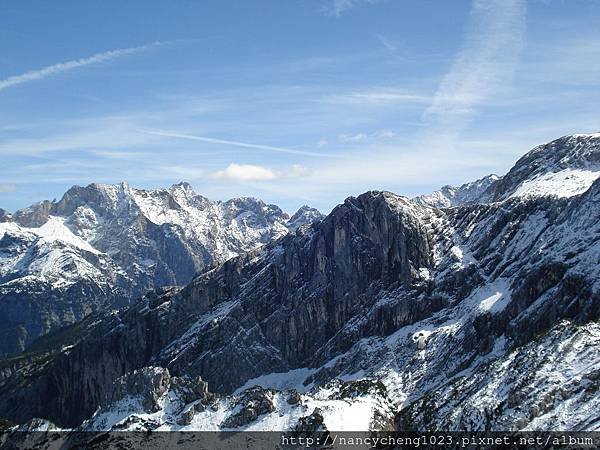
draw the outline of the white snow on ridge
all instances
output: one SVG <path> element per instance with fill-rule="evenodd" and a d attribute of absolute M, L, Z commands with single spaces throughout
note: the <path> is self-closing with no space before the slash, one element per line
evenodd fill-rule
<path fill-rule="evenodd" d="M 325 427 L 330 430 L 341 431 L 368 431 L 378 411 L 385 410 L 388 405 L 378 396 L 367 394 L 352 398 L 339 398 L 339 393 L 333 388 L 321 388 L 313 392 L 300 395 L 300 401 L 293 405 L 288 402 L 290 391 L 276 391 L 272 393 L 273 411 L 262 414 L 254 420 L 237 428 L 227 428 L 223 424 L 227 418 L 239 412 L 242 393 L 220 399 L 213 405 L 194 412 L 190 422 L 184 425 L 177 419 L 183 411 L 193 409 L 197 402 L 185 405 L 179 397 L 171 390 L 158 399 L 160 409 L 155 412 L 145 412 L 139 398 L 128 396 L 113 404 L 110 408 L 98 410 L 91 418 L 82 425 L 83 430 L 107 431 L 116 429 L 122 431 L 145 430 L 148 424 L 156 431 L 264 431 L 287 430 L 293 428 L 301 417 L 309 415 L 318 408 L 322 413 Z"/>
<path fill-rule="evenodd" d="M 14 232 L 19 230 L 20 228 L 16 223 L 12 222 L 0 222 L 0 239 L 4 236 L 6 232 Z"/>
<path fill-rule="evenodd" d="M 582 133 L 574 134 L 571 136 L 577 137 L 596 138 L 600 138 L 600 132 L 596 133 Z"/>
<path fill-rule="evenodd" d="M 2 238 L 6 232 L 21 233 L 30 233 L 34 236 L 40 238 L 49 243 L 59 241 L 72 247 L 96 254 L 101 253 L 87 242 L 74 234 L 64 223 L 65 219 L 53 216 L 49 216 L 48 221 L 40 227 L 34 228 L 23 227 L 13 222 L 0 223 L 0 238 Z"/>
<path fill-rule="evenodd" d="M 50 216 L 47 222 L 42 226 L 38 228 L 24 228 L 24 230 L 31 232 L 42 238 L 50 242 L 57 240 L 77 248 L 93 253 L 97 254 L 101 253 L 84 240 L 72 233 L 68 227 L 64 225 L 64 219 L 58 217 Z"/>
<path fill-rule="evenodd" d="M 58 217 L 50 216 L 48 220 L 43 226 L 35 228 L 23 227 L 13 222 L 0 224 L 0 239 L 8 232 L 17 237 L 19 247 L 24 245 L 30 250 L 26 251 L 22 250 L 16 252 L 10 249 L 0 257 L 0 275 L 5 275 L 9 273 L 20 273 L 19 277 L 12 281 L 25 283 L 30 275 L 34 281 L 49 281 L 56 288 L 68 286 L 79 279 L 86 277 L 95 278 L 98 269 L 79 255 L 81 251 L 100 255 L 101 253 L 84 240 L 73 234 L 69 228 L 64 224 L 65 219 Z M 35 258 L 31 259 L 30 254 L 35 254 Z M 5 282 L 3 286 L 9 286 Z"/>
<path fill-rule="evenodd" d="M 208 248 L 213 248 L 216 255 L 223 260 L 236 256 L 239 252 L 230 248 L 235 241 L 240 243 L 253 242 L 253 248 L 261 247 L 263 239 L 271 233 L 281 237 L 288 232 L 283 221 L 261 226 L 252 222 L 256 212 L 243 210 L 236 215 L 236 208 L 226 202 L 212 202 L 196 194 L 191 187 L 183 185 L 174 185 L 168 190 L 159 190 L 147 191 L 129 188 L 132 198 L 145 216 L 152 222 L 159 225 L 168 223 L 179 227 L 187 238 L 201 242 Z M 268 208 L 264 205 L 261 212 L 266 213 Z"/>
<path fill-rule="evenodd" d="M 274 389 L 283 390 L 295 389 L 299 392 L 304 392 L 308 390 L 312 387 L 312 384 L 304 386 L 304 381 L 315 372 L 315 369 L 304 368 L 300 368 L 281 373 L 271 373 L 248 380 L 244 385 L 236 390 L 234 394 L 238 394 L 247 389 L 257 386 Z"/>
<path fill-rule="evenodd" d="M 577 169 L 565 169 L 561 171 L 552 173 L 546 173 L 536 178 L 523 182 L 509 198 L 524 197 L 551 196 L 555 196 L 560 198 L 569 197 L 581 194 L 589 189 L 596 179 L 600 178 L 600 171 L 585 170 Z"/>

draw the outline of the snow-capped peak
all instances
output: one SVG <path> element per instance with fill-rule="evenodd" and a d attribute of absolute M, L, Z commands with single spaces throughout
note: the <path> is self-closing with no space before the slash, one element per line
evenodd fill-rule
<path fill-rule="evenodd" d="M 306 224 L 313 223 L 320 220 L 325 217 L 321 212 L 314 208 L 310 207 L 306 205 L 303 205 L 291 216 L 287 223 L 288 228 L 293 230 L 297 229 Z"/>
<path fill-rule="evenodd" d="M 501 201 L 509 198 L 546 196 L 567 197 L 584 193 L 600 175 L 600 133 L 579 135 L 568 135 L 537 147 L 519 159 L 512 169 L 500 180 L 489 187 L 483 196 L 487 201 Z"/>
<path fill-rule="evenodd" d="M 471 182 L 466 183 L 458 187 L 447 185 L 429 195 L 423 195 L 413 198 L 414 201 L 422 205 L 440 208 L 446 208 L 466 204 L 479 202 L 483 193 L 494 183 L 502 178 L 497 175 L 491 174 Z"/>

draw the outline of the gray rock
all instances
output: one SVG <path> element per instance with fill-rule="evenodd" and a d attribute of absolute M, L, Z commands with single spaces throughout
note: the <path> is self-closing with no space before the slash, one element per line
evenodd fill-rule
<path fill-rule="evenodd" d="M 299 419 L 297 424 L 294 429 L 295 434 L 301 436 L 311 436 L 315 435 L 315 433 L 327 431 L 327 429 L 324 424 L 324 420 L 321 409 L 317 407 L 313 411 L 310 415 L 302 417 Z"/>
<path fill-rule="evenodd" d="M 260 416 L 274 411 L 275 409 L 273 402 L 273 393 L 260 387 L 256 387 L 245 391 L 239 399 L 236 405 L 239 409 L 235 414 L 231 415 L 224 420 L 221 426 L 225 428 L 239 428 L 249 424 L 256 420 Z"/>
<path fill-rule="evenodd" d="M 121 399 L 128 396 L 141 397 L 144 410 L 149 413 L 159 411 L 158 401 L 169 389 L 171 385 L 171 378 L 168 369 L 157 367 L 144 367 L 122 377 L 118 379 L 113 383 L 111 392 L 104 399 L 103 406 L 108 406 Z"/>
<path fill-rule="evenodd" d="M 292 390 L 287 400 L 287 403 L 291 405 L 295 405 L 300 403 L 301 401 L 301 397 L 299 393 L 295 390 Z"/>
<path fill-rule="evenodd" d="M 195 410 L 192 406 L 192 408 L 189 408 L 182 413 L 181 414 L 179 419 L 178 422 L 179 425 L 188 425 L 192 423 L 194 416 Z"/>

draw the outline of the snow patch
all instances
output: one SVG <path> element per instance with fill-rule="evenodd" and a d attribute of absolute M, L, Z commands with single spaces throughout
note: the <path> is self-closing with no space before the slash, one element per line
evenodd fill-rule
<path fill-rule="evenodd" d="M 70 229 L 64 224 L 65 219 L 58 217 L 50 216 L 47 222 L 39 228 L 24 228 L 24 231 L 28 231 L 44 239 L 49 242 L 55 241 L 59 241 L 69 245 L 95 254 L 99 254 L 101 253 L 84 240 L 72 233 Z"/>
<path fill-rule="evenodd" d="M 492 312 L 498 312 L 504 309 L 508 303 L 509 299 L 507 295 L 502 292 L 497 292 L 492 295 L 482 300 L 480 304 L 479 303 L 479 308 L 485 311 Z"/>
<path fill-rule="evenodd" d="M 249 380 L 241 387 L 236 390 L 234 394 L 238 394 L 245 390 L 255 386 L 260 386 L 264 388 L 268 388 L 280 390 L 293 389 L 297 390 L 299 392 L 306 392 L 313 384 L 305 385 L 304 382 L 307 378 L 315 372 L 315 369 L 304 368 L 300 368 L 281 373 L 272 373 L 260 376 Z"/>
<path fill-rule="evenodd" d="M 600 178 L 600 171 L 596 171 L 576 169 L 564 169 L 564 170 L 552 173 L 546 173 L 533 179 L 523 182 L 509 198 L 548 196 L 555 196 L 561 198 L 578 195 L 588 190 L 596 179 Z"/>

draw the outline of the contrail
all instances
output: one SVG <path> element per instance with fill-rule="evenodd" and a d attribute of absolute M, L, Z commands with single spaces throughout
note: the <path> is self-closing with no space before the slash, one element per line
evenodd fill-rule
<path fill-rule="evenodd" d="M 81 67 L 110 61 L 116 58 L 140 52 L 162 44 L 161 42 L 155 42 L 147 45 L 112 50 L 96 54 L 90 57 L 59 63 L 35 70 L 29 71 L 19 75 L 12 76 L 0 81 L 0 90 L 2 90 L 18 85 L 32 81 L 41 79 Z"/>
<path fill-rule="evenodd" d="M 293 154 L 316 157 L 335 157 L 337 156 L 326 154 L 306 151 L 291 149 L 283 147 L 277 147 L 265 145 L 218 139 L 208 137 L 191 135 L 152 130 L 139 130 L 142 132 L 148 134 L 160 136 L 199 141 L 210 143 L 256 149 L 282 153 Z"/>
<path fill-rule="evenodd" d="M 518 59 L 519 54 L 524 45 L 526 26 L 525 20 L 527 5 L 526 0 L 473 0 L 465 41 L 451 68 L 442 81 L 431 103 L 424 113 L 423 118 L 443 123 L 460 131 L 475 113 L 477 108 L 505 86 L 510 84 Z"/>

